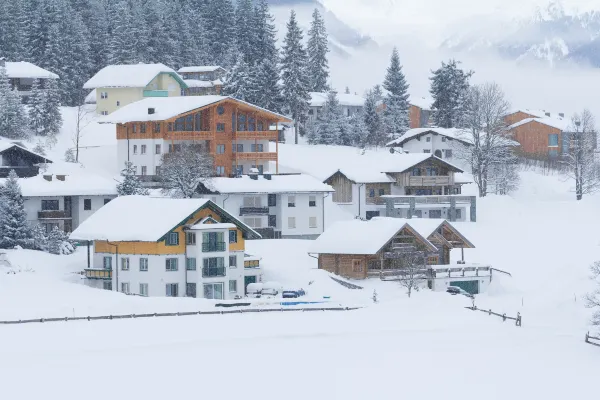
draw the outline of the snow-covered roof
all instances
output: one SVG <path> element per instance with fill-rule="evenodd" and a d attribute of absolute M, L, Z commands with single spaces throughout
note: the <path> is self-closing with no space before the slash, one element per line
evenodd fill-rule
<path fill-rule="evenodd" d="M 360 107 L 364 106 L 365 100 L 363 96 L 352 94 L 341 93 L 337 93 L 337 95 L 340 105 L 345 106 L 353 106 Z M 328 93 L 324 92 L 310 92 L 311 99 L 310 102 L 310 106 L 315 107 L 320 107 L 324 106 L 325 102 L 327 101 Z"/>
<path fill-rule="evenodd" d="M 518 127 L 532 122 L 536 122 L 558 129 L 562 131 L 568 131 L 570 127 L 570 122 L 564 119 L 555 118 L 547 117 L 541 118 L 528 118 L 520 121 L 510 126 L 509 129 L 513 129 Z"/>
<path fill-rule="evenodd" d="M 173 69 L 162 64 L 141 64 L 117 65 L 110 65 L 103 68 L 84 84 L 84 89 L 90 89 L 111 87 L 134 88 L 144 88 L 158 75 L 162 73 L 166 73 L 170 74 L 183 83 L 183 79 Z"/>
<path fill-rule="evenodd" d="M 433 99 L 430 97 L 419 97 L 415 96 L 415 97 L 411 96 L 409 99 L 409 103 L 414 106 L 418 107 L 424 110 L 431 110 L 433 102 Z"/>
<path fill-rule="evenodd" d="M 204 230 L 225 229 L 232 229 L 236 228 L 236 225 L 231 223 L 198 223 L 194 225 L 189 227 L 188 228 L 192 230 Z"/>
<path fill-rule="evenodd" d="M 8 78 L 22 78 L 45 79 L 59 79 L 58 75 L 29 62 L 22 61 L 18 62 L 6 62 L 5 67 Z"/>
<path fill-rule="evenodd" d="M 213 82 L 211 81 L 200 80 L 194 79 L 184 79 L 184 81 L 189 88 L 210 88 L 214 86 Z"/>
<path fill-rule="evenodd" d="M 7 150 L 14 147 L 18 148 L 26 152 L 34 155 L 40 158 L 42 162 L 49 163 L 53 162 L 45 156 L 35 152 L 27 148 L 22 142 L 10 140 L 11 139 L 0 138 L 0 154 Z"/>
<path fill-rule="evenodd" d="M 139 196 L 121 196 L 113 200 L 99 210 L 82 223 L 71 235 L 71 239 L 78 240 L 138 241 L 147 242 L 154 242 L 159 241 L 169 232 L 184 222 L 198 210 L 208 207 L 212 210 L 225 216 L 231 223 L 249 234 L 251 238 L 260 238 L 260 235 L 242 222 L 209 200 L 203 199 L 177 199 L 161 197 Z"/>
<path fill-rule="evenodd" d="M 256 181 L 246 174 L 238 178 L 230 178 L 220 177 L 212 178 L 207 185 L 209 190 L 223 194 L 232 193 L 303 193 L 334 192 L 333 188 L 330 186 L 309 175 L 303 174 L 297 174 L 293 175 L 271 175 L 271 180 L 267 179 L 263 176 L 257 176 Z"/>
<path fill-rule="evenodd" d="M 436 134 L 461 141 L 467 143 L 464 138 L 465 134 L 462 129 L 454 128 L 437 128 L 418 128 L 410 129 L 399 138 L 389 142 L 386 146 L 391 147 L 397 146 L 401 146 L 405 143 L 420 136 L 431 132 L 432 133 Z"/>
<path fill-rule="evenodd" d="M 208 95 L 206 96 L 157 97 L 150 97 L 127 105 L 114 112 L 109 115 L 99 119 L 98 123 L 121 123 L 151 121 L 161 121 L 175 117 L 181 114 L 226 100 L 237 102 L 263 111 L 271 114 L 277 117 L 281 120 L 290 121 L 287 117 L 234 98 L 228 96 Z M 149 108 L 154 108 L 154 113 L 149 115 L 148 111 Z"/>
<path fill-rule="evenodd" d="M 89 94 L 86 97 L 84 101 L 85 104 L 95 104 L 97 103 L 96 90 L 94 89 L 95 90 L 91 90 Z"/>
<path fill-rule="evenodd" d="M 194 73 L 211 72 L 215 71 L 219 69 L 223 69 L 224 70 L 225 69 L 219 66 L 190 66 L 188 67 L 183 67 L 178 70 L 179 73 Z"/>
<path fill-rule="evenodd" d="M 309 253 L 324 254 L 344 254 L 371 255 L 375 254 L 401 230 L 406 226 L 413 227 L 409 221 L 404 219 L 382 217 L 380 218 L 374 218 L 370 221 L 356 220 L 339 221 L 327 228 L 324 233 L 319 236 L 309 248 Z M 438 249 L 426 239 L 428 235 L 423 236 L 416 228 L 412 228 L 416 233 L 421 236 L 421 240 L 426 244 L 430 246 L 433 252 Z M 436 223 L 440 224 L 439 219 Z"/>

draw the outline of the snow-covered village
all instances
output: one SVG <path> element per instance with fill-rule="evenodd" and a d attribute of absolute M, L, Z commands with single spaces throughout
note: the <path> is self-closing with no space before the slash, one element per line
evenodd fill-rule
<path fill-rule="evenodd" d="M 592 399 L 596 397 L 600 358 L 600 151 L 598 144 L 600 75 L 600 2 L 593 0 L 424 0 L 417 2 L 391 0 L 1 0 L 0 11 L 0 397 L 8 399 L 160 399 L 175 397 L 242 399 Z"/>

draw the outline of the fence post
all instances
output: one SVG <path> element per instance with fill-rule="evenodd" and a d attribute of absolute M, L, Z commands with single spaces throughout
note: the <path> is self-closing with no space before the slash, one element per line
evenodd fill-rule
<path fill-rule="evenodd" d="M 506 321 L 506 313 L 504 313 L 502 317 L 503 318 L 503 322 Z"/>
<path fill-rule="evenodd" d="M 492 312 L 491 308 L 490 310 L 489 308 L 488 315 L 490 315 L 491 317 Z"/>
<path fill-rule="evenodd" d="M 520 327 L 522 323 L 521 322 L 521 317 L 520 312 L 517 313 L 516 326 Z"/>
<path fill-rule="evenodd" d="M 589 332 L 586 332 L 585 338 L 585 342 L 587 343 L 591 343 L 589 341 Z"/>

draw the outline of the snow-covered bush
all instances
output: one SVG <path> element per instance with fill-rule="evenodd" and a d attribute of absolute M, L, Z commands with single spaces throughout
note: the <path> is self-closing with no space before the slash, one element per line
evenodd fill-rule
<path fill-rule="evenodd" d="M 68 235 L 62 230 L 55 226 L 48 236 L 48 252 L 59 255 L 65 255 L 72 254 L 75 250 L 74 246 L 68 239 Z"/>
<path fill-rule="evenodd" d="M 592 278 L 595 282 L 597 286 L 595 290 L 587 295 L 587 306 L 593 309 L 594 313 L 592 319 L 592 323 L 595 325 L 600 325 L 600 261 L 596 261 L 590 268 L 592 273 Z"/>

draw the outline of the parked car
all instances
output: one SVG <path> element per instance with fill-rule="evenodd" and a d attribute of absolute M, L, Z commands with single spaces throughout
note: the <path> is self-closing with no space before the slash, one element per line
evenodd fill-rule
<path fill-rule="evenodd" d="M 261 293 L 261 297 L 269 296 L 270 297 L 275 297 L 279 295 L 279 294 L 283 292 L 283 289 L 281 284 L 277 282 L 265 282 L 264 284 L 263 282 L 263 287 Z"/>
<path fill-rule="evenodd" d="M 263 287 L 263 283 L 251 283 L 247 285 L 246 291 L 247 293 L 247 297 L 254 298 L 260 298 Z"/>
<path fill-rule="evenodd" d="M 456 295 L 458 294 L 463 295 L 467 297 L 473 298 L 475 296 L 461 288 L 456 286 L 449 286 L 446 291 L 448 293 L 453 294 L 451 295 Z"/>
<path fill-rule="evenodd" d="M 300 289 L 296 290 L 284 290 L 282 293 L 282 297 L 285 298 L 297 298 L 305 295 L 306 294 L 304 290 L 303 289 Z"/>

